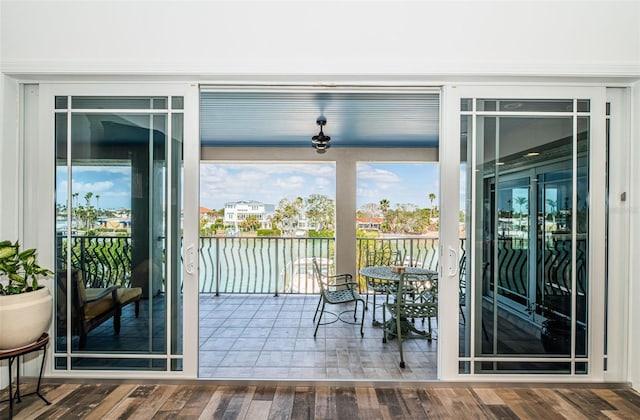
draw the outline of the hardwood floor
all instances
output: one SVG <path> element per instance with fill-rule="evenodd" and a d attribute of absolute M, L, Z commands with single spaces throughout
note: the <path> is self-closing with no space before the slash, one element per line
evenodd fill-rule
<path fill-rule="evenodd" d="M 206 381 L 191 384 L 153 383 L 119 383 L 111 381 L 103 383 L 47 383 L 42 386 L 42 392 L 53 404 L 48 406 L 36 396 L 26 397 L 14 407 L 14 419 L 163 419 L 168 418 L 191 419 L 395 419 L 458 418 L 501 419 L 582 419 L 610 418 L 627 419 L 640 418 L 640 394 L 624 386 L 572 385 L 547 386 L 543 385 L 489 385 L 427 384 L 421 386 L 383 387 L 349 386 L 223 385 Z M 0 419 L 8 418 L 8 403 L 0 404 Z M 33 389 L 33 384 L 23 384 L 23 394 Z M 7 398 L 5 391 L 0 393 L 0 399 Z"/>

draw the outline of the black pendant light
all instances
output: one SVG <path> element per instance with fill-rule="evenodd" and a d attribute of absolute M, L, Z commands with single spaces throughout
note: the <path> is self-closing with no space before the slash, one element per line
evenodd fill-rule
<path fill-rule="evenodd" d="M 320 126 L 320 130 L 319 134 L 312 137 L 312 145 L 318 153 L 323 153 L 330 147 L 329 143 L 331 139 L 330 136 L 326 136 L 323 132 L 323 126 L 326 125 L 327 119 L 323 116 L 317 117 L 316 123 Z"/>

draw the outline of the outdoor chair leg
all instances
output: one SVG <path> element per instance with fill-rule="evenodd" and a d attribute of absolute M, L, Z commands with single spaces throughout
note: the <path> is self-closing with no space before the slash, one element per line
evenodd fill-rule
<path fill-rule="evenodd" d="M 377 294 L 374 290 L 373 295 L 373 303 L 372 320 L 372 324 L 375 325 L 376 323 L 376 294 Z"/>
<path fill-rule="evenodd" d="M 405 368 L 405 364 L 403 354 L 402 338 L 401 333 L 401 323 L 400 318 L 398 315 L 396 318 L 396 325 L 397 335 L 396 339 L 398 340 L 400 356 L 400 365 L 399 363 L 400 368 Z"/>
<path fill-rule="evenodd" d="M 365 313 L 365 305 L 366 307 L 364 300 L 362 302 L 363 309 L 362 307 L 361 327 L 360 333 L 362 338 L 364 335 L 363 327 L 364 323 Z M 358 303 L 356 300 L 356 310 L 357 308 Z"/>
<path fill-rule="evenodd" d="M 325 304 L 323 300 L 322 304 L 322 308 L 319 316 L 318 319 L 314 333 L 314 338 L 316 338 L 317 333 L 321 320 L 324 310 L 324 308 Z"/>
<path fill-rule="evenodd" d="M 386 313 L 386 309 L 384 305 L 383 306 L 383 320 L 382 324 L 383 330 L 383 343 L 387 343 L 387 332 Z"/>
<path fill-rule="evenodd" d="M 314 323 L 315 321 L 316 317 L 318 313 L 319 308 L 322 301 L 322 295 L 321 295 L 318 301 L 318 302 L 315 313 L 313 319 Z"/>

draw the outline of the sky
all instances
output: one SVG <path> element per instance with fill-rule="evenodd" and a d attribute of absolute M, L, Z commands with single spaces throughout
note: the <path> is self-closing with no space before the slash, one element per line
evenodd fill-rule
<path fill-rule="evenodd" d="M 127 166 L 73 166 L 72 171 L 73 175 L 72 194 L 78 193 L 78 205 L 85 205 L 85 195 L 89 192 L 94 193 L 90 204 L 105 209 L 131 209 L 131 168 Z M 68 184 L 68 172 L 66 166 L 58 166 L 56 172 L 56 204 L 64 204 L 66 200 Z M 96 201 L 96 196 L 100 197 Z"/>
<path fill-rule="evenodd" d="M 277 206 L 281 198 L 293 199 L 299 196 L 305 198 L 312 194 L 323 194 L 335 200 L 336 173 L 334 163 L 299 163 L 201 163 L 200 168 L 200 205 L 212 209 L 222 209 L 227 202 L 242 200 L 253 200 Z M 413 204 L 419 207 L 431 207 L 428 194 L 433 193 L 438 197 L 438 163 L 371 163 L 363 162 L 357 164 L 357 207 L 387 199 L 393 207 L 398 204 Z M 78 204 L 85 205 L 84 197 L 88 191 L 93 193 L 92 204 L 104 209 L 130 208 L 131 196 L 131 169 L 127 167 L 99 167 L 73 166 L 72 193 L 78 193 Z M 67 191 L 67 167 L 58 167 L 56 177 L 56 189 L 57 201 L 60 205 L 65 202 Z M 96 195 L 101 196 L 96 204 Z"/>
<path fill-rule="evenodd" d="M 200 184 L 201 206 L 213 209 L 223 208 L 225 203 L 240 200 L 253 200 L 277 206 L 281 198 L 293 199 L 299 196 L 305 198 L 312 194 L 323 194 L 335 200 L 335 165 L 328 163 L 316 163 L 308 162 L 303 164 L 296 163 L 288 164 L 241 163 L 236 164 L 222 163 L 202 163 L 200 172 L 201 178 Z M 356 200 L 358 208 L 367 203 L 377 203 L 385 197 L 392 205 L 409 203 L 424 207 L 431 207 L 427 197 L 430 192 L 438 195 L 438 164 L 359 163 L 357 167 L 357 195 Z"/>

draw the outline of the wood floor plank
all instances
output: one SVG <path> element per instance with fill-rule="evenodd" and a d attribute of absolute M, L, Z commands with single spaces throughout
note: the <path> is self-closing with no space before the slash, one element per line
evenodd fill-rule
<path fill-rule="evenodd" d="M 585 413 L 590 417 L 596 418 L 602 416 L 601 412 L 604 410 L 613 410 L 616 408 L 598 396 L 590 390 L 586 389 L 561 389 L 559 392 L 564 398 L 577 407 L 580 407 L 580 411 Z"/>
<path fill-rule="evenodd" d="M 520 404 L 523 405 L 525 410 L 531 418 L 542 418 L 553 410 L 552 400 L 542 398 L 536 389 L 517 389 L 515 392 L 521 402 Z"/>
<path fill-rule="evenodd" d="M 297 387 L 296 386 L 292 411 L 292 419 L 315 419 L 316 395 L 316 388 L 314 387 L 304 386 L 306 387 Z"/>
<path fill-rule="evenodd" d="M 486 405 L 505 405 L 505 403 L 496 393 L 494 389 L 486 388 L 477 388 L 471 391 L 477 398 L 480 402 Z"/>
<path fill-rule="evenodd" d="M 547 417 L 542 417 L 537 413 L 537 409 L 531 410 L 529 406 L 523 398 L 522 394 L 519 394 L 516 389 L 497 389 L 496 392 L 511 410 L 521 419 L 536 419 L 545 418 Z M 567 417 L 561 416 L 558 418 L 565 418 Z M 548 416 L 550 411 L 546 411 Z"/>
<path fill-rule="evenodd" d="M 232 420 L 244 418 L 247 412 L 255 391 L 256 386 L 250 386 L 248 387 L 238 388 L 234 389 L 232 388 L 227 391 L 231 393 L 231 396 L 229 402 L 222 418 Z"/>
<path fill-rule="evenodd" d="M 603 414 L 611 418 L 633 418 L 635 412 L 640 408 L 619 394 L 615 390 L 605 389 L 597 389 L 592 391 L 601 398 L 605 400 L 615 407 L 615 410 L 603 410 Z"/>
<path fill-rule="evenodd" d="M 425 418 L 427 417 L 426 413 L 415 388 L 401 388 L 397 390 L 400 397 L 401 404 L 403 404 L 407 413 L 411 416 L 415 418 Z"/>
<path fill-rule="evenodd" d="M 77 418 L 79 419 L 84 418 L 90 413 L 92 408 L 96 406 L 104 397 L 114 390 L 118 386 L 111 384 L 92 384 L 94 385 L 85 384 L 77 388 L 57 403 L 53 409 L 56 413 L 46 411 L 41 415 L 35 418 L 55 418 L 64 415 L 65 418 L 72 419 Z"/>
<path fill-rule="evenodd" d="M 179 413 L 191 397 L 193 390 L 193 386 L 182 386 L 177 388 L 176 388 L 175 392 L 164 402 L 158 411 L 158 414 L 162 412 Z"/>
<path fill-rule="evenodd" d="M 450 418 L 450 414 L 448 410 L 438 396 L 434 389 L 418 389 L 418 395 L 421 401 L 422 406 L 426 416 L 431 419 L 445 419 Z"/>
<path fill-rule="evenodd" d="M 266 420 L 268 419 L 270 408 L 271 410 L 272 401 L 257 399 L 254 398 L 251 402 L 247 411 L 245 418 L 245 420 Z"/>
<path fill-rule="evenodd" d="M 388 388 L 383 388 L 379 389 L 376 389 L 376 394 L 384 415 L 385 410 L 391 418 L 408 418 L 409 413 L 406 410 L 405 405 L 401 403 L 401 399 L 396 389 Z"/>
<path fill-rule="evenodd" d="M 47 405 L 36 396 L 28 398 L 35 398 L 35 400 L 29 404 L 25 404 L 30 400 L 23 400 L 21 404 L 16 404 L 14 414 L 14 419 L 18 420 L 25 419 L 33 419 L 38 417 L 52 409 L 52 405 Z M 64 398 L 80 386 L 80 384 L 62 384 L 57 386 L 44 386 L 42 392 L 46 399 L 52 403 L 54 408 L 56 406 L 57 402 Z M 0 411 L 0 418 L 8 418 L 8 403 L 0 405 L 7 411 Z"/>
<path fill-rule="evenodd" d="M 128 398 L 128 397 L 121 400 L 104 416 L 104 420 L 111 420 L 132 419 L 136 418 L 134 413 L 135 413 L 137 409 L 143 405 L 143 400 L 135 398 Z M 157 411 L 154 411 L 152 415 L 151 413 L 147 418 L 152 418 Z"/>
<path fill-rule="evenodd" d="M 640 409 L 640 394 L 630 389 L 622 389 L 620 390 L 616 390 L 615 392 L 628 402 L 632 404 L 639 409 Z"/>
<path fill-rule="evenodd" d="M 293 407 L 295 396 L 295 391 L 294 387 L 284 386 L 280 386 L 276 388 L 268 418 L 270 420 L 283 420 L 290 419 L 292 415 Z"/>
<path fill-rule="evenodd" d="M 335 387 L 335 400 L 337 419 L 345 419 L 349 420 L 358 418 L 359 415 L 355 390 L 353 387 Z"/>
<path fill-rule="evenodd" d="M 133 384 L 125 384 L 119 386 L 112 392 L 103 399 L 94 409 L 91 413 L 91 417 L 100 418 L 105 417 L 117 404 L 128 396 L 137 386 Z"/>
<path fill-rule="evenodd" d="M 214 391 L 199 417 L 199 419 L 206 420 L 214 418 L 215 413 L 218 412 L 220 404 L 224 399 L 225 394 L 222 388 L 218 386 L 215 391 Z"/>
<path fill-rule="evenodd" d="M 521 418 L 517 414 L 512 411 L 508 406 L 504 405 L 497 405 L 488 405 L 487 408 L 488 412 L 491 414 L 492 418 L 504 420 L 518 420 Z"/>
<path fill-rule="evenodd" d="M 486 405 L 482 404 L 476 397 L 469 388 L 460 387 L 460 388 L 453 388 L 454 398 L 454 406 L 459 412 L 472 417 L 485 418 L 492 416 Z"/>
<path fill-rule="evenodd" d="M 545 401 L 550 406 L 550 412 L 558 413 L 558 415 L 570 419 L 582 417 L 584 415 L 574 405 L 570 403 L 559 394 L 557 389 L 541 388 L 537 388 L 532 391 L 539 395 L 541 399 Z"/>
<path fill-rule="evenodd" d="M 223 387 L 219 387 L 217 392 L 220 392 L 220 398 L 212 417 L 211 418 L 219 419 L 230 418 L 226 416 L 227 410 L 231 402 L 234 395 L 234 387 L 224 386 Z M 232 409 L 230 412 L 234 411 Z"/>
<path fill-rule="evenodd" d="M 246 419 L 250 420 L 321 419 L 370 420 L 389 419 L 393 420 L 451 418 L 497 419 L 597 419 L 601 418 L 626 419 L 640 418 L 640 394 L 627 387 L 544 386 L 490 387 L 485 384 L 481 386 L 423 387 L 380 387 L 320 385 L 316 386 L 238 386 L 209 384 L 205 382 L 182 385 L 162 384 L 43 384 L 42 391 L 53 404 L 48 406 L 35 396 L 26 397 L 15 408 L 15 419 L 97 419 L 101 420 L 130 419 Z M 0 418 L 8 418 L 7 403 L 0 404 Z"/>
<path fill-rule="evenodd" d="M 198 419 L 200 415 L 208 403 L 213 393 L 217 387 L 214 385 L 202 385 L 200 386 L 194 386 L 192 391 L 191 396 L 179 413 L 177 418 L 184 419 Z"/>
<path fill-rule="evenodd" d="M 276 390 L 276 386 L 257 386 L 253 398 L 254 400 L 273 401 Z"/>
<path fill-rule="evenodd" d="M 382 415 L 375 391 L 373 388 L 357 387 L 355 388 L 356 396 L 356 401 L 361 418 L 364 418 L 372 420 L 378 420 L 382 419 Z"/>
<path fill-rule="evenodd" d="M 136 408 L 131 414 L 131 418 L 152 418 L 172 395 L 177 391 L 178 387 L 177 385 L 168 384 L 166 385 L 156 385 L 152 386 L 152 389 L 139 387 L 130 394 L 129 397 L 134 397 L 145 403 L 142 404 L 136 404 Z M 142 396 L 146 393 L 146 397 Z"/>

